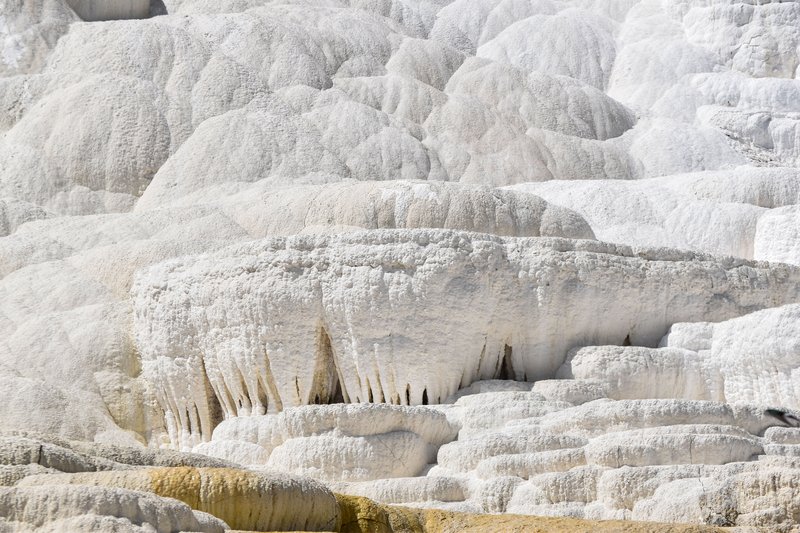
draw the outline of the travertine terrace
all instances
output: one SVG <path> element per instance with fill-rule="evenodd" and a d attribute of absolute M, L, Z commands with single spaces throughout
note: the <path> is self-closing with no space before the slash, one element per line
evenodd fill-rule
<path fill-rule="evenodd" d="M 0 0 L 0 532 L 92 531 L 115 532 L 265 530 L 367 531 L 524 531 L 534 527 L 690 531 L 736 526 L 800 532 L 800 3 L 717 0 Z"/>

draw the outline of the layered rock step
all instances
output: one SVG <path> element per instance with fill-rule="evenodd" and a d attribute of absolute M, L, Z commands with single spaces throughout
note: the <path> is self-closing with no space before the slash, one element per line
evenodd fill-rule
<path fill-rule="evenodd" d="M 175 445 L 192 446 L 209 438 L 214 426 L 224 418 L 278 411 L 291 406 L 338 401 L 415 405 L 439 402 L 477 380 L 499 377 L 530 381 L 554 377 L 573 345 L 628 344 L 656 346 L 672 323 L 730 319 L 762 308 L 800 301 L 800 269 L 664 249 L 638 249 L 584 240 L 511 238 L 443 230 L 396 230 L 318 237 L 291 237 L 241 245 L 216 253 L 168 262 L 140 271 L 132 288 L 136 340 L 146 378 L 153 383 Z"/>

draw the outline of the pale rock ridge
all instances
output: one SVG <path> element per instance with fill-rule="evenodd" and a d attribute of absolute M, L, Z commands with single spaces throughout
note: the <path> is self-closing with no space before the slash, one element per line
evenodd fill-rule
<path fill-rule="evenodd" d="M 116 523 L 114 531 L 220 531 L 233 527 L 245 530 L 338 530 L 340 510 L 334 495 L 319 483 L 312 480 L 273 473 L 262 474 L 243 470 L 236 464 L 201 455 L 132 447 L 112 446 L 31 435 L 21 436 L 0 436 L 0 488 L 3 488 L 0 527 L 10 523 L 11 531 L 45 530 L 50 531 L 103 528 Z M 137 498 L 141 504 L 132 506 L 130 501 Z"/>
<path fill-rule="evenodd" d="M 264 475 L 237 469 L 192 468 L 178 467 L 105 472 L 49 474 L 29 476 L 16 485 L 23 491 L 30 487 L 60 488 L 64 486 L 116 488 L 142 494 L 151 493 L 166 501 L 178 501 L 214 518 L 214 522 L 225 524 L 225 529 L 233 528 L 254 531 L 329 531 L 338 529 L 340 522 L 339 509 L 334 495 L 321 484 L 310 479 L 274 474 Z"/>
<path fill-rule="evenodd" d="M 242 192 L 241 200 L 220 201 L 219 197 L 194 199 L 208 205 L 130 214 L 51 218 L 26 223 L 0 241 L 0 292 L 0 350 L 5 366 L 1 372 L 4 385 L 0 391 L 6 408 L 0 412 L 4 427 L 26 429 L 70 437 L 131 444 L 131 438 L 150 440 L 161 431 L 163 419 L 154 407 L 149 384 L 140 377 L 140 361 L 128 334 L 131 317 L 129 290 L 135 270 L 177 256 L 202 252 L 233 242 L 298 231 L 326 232 L 330 221 L 367 227 L 412 227 L 430 225 L 524 235 L 592 237 L 584 221 L 571 212 L 547 204 L 530 195 L 439 183 L 410 184 L 386 182 L 374 184 L 333 184 L 320 196 L 311 188 L 263 192 L 263 199 L 252 190 Z M 265 207 L 280 207 L 283 214 L 283 202 L 293 198 L 320 198 L 280 217 L 265 216 Z M 40 408 L 40 417 L 29 417 L 32 398 Z M 329 203 L 325 196 L 340 197 L 342 202 Z M 138 435 L 120 433 L 117 425 Z"/>
<path fill-rule="evenodd" d="M 139 467 L 188 467 L 227 468 L 235 466 L 234 463 L 197 454 L 184 453 L 167 450 L 155 450 L 138 447 L 127 447 L 65 440 L 52 437 L 42 437 L 31 433 L 21 435 L 9 435 L 0 437 L 0 464 L 5 468 L 35 468 L 49 472 L 55 471 L 69 473 L 135 469 Z"/>
<path fill-rule="evenodd" d="M 196 445 L 193 451 L 215 456 L 231 458 L 232 443 L 249 443 L 243 453 L 238 449 L 232 453 L 246 464 L 263 465 L 270 470 L 284 471 L 299 475 L 307 475 L 326 481 L 355 481 L 420 475 L 425 466 L 436 461 L 436 453 L 440 445 L 455 439 L 458 430 L 444 414 L 432 408 L 388 405 L 338 405 L 287 408 L 279 414 L 269 415 L 232 417 L 214 428 L 213 441 Z"/>
<path fill-rule="evenodd" d="M 134 201 L 144 190 L 155 172 L 168 159 L 170 142 L 169 126 L 158 108 L 159 96 L 150 83 L 144 83 L 132 78 L 121 79 L 100 76 L 91 77 L 45 96 L 4 135 L 1 166 L 13 179 L 4 180 L 3 191 L 22 190 L 22 179 L 32 194 L 17 197 L 48 208 L 58 209 L 60 203 L 67 203 L 60 197 L 70 191 L 70 185 L 93 191 L 106 191 L 106 209 L 110 211 L 131 209 Z M 90 158 L 83 151 L 85 146 L 93 146 Z M 35 176 L 24 177 L 21 169 L 26 169 Z M 122 204 L 114 209 L 108 203 Z"/>
<path fill-rule="evenodd" d="M 120 219 L 110 215 L 94 218 L 55 218 L 38 227 L 28 224 L 4 240 L 0 250 L 3 278 L 0 282 L 3 295 L 0 350 L 4 359 L 2 396 L 7 408 L 1 411 L 4 427 L 30 430 L 90 440 L 95 438 L 128 443 L 133 439 L 149 438 L 150 431 L 161 426 L 160 416 L 153 411 L 147 385 L 139 377 L 139 363 L 129 335 L 130 307 L 127 301 L 131 276 L 137 267 L 180 254 L 207 249 L 216 238 L 222 246 L 247 234 L 240 228 L 233 232 L 234 224 L 219 215 L 196 217 L 200 212 L 191 210 L 183 216 L 167 213 L 136 220 L 135 216 L 125 215 L 129 223 L 117 225 Z M 176 230 L 180 226 L 182 231 L 192 227 L 197 237 L 193 244 Z M 41 407 L 41 416 L 29 417 L 30 402 L 35 400 Z M 139 433 L 139 437 L 121 432 L 117 424 Z M 23 397 L 14 394 L 14 389 L 27 391 Z M 81 364 L 71 365 L 69 359 L 80 358 Z M 32 307 L 25 301 L 37 301 Z M 60 284 L 51 283 L 58 277 Z"/>
<path fill-rule="evenodd" d="M 502 112 L 511 120 L 521 120 L 525 129 L 536 128 L 550 130 L 567 135 L 602 141 L 619 136 L 634 126 L 635 118 L 632 112 L 600 91 L 571 78 L 552 75 L 546 71 L 513 68 L 509 65 L 478 58 L 469 58 L 448 82 L 446 93 L 472 95 Z"/>
<path fill-rule="evenodd" d="M 759 403 L 800 410 L 800 390 L 796 387 L 798 360 L 798 316 L 800 309 L 796 304 L 764 310 L 719 323 L 675 323 L 657 348 L 614 346 L 590 346 L 574 350 L 558 373 L 558 377 L 579 379 L 602 384 L 605 395 L 611 398 L 673 398 L 702 399 L 734 404 Z"/>
<path fill-rule="evenodd" d="M 797 264 L 798 260 L 793 215 L 798 198 L 800 182 L 796 168 L 754 168 L 740 167 L 735 170 L 693 173 L 626 182 L 607 180 L 592 180 L 571 182 L 559 181 L 520 184 L 505 189 L 534 193 L 554 204 L 574 210 L 586 219 L 598 239 L 626 244 L 650 246 L 661 245 L 725 255 Z"/>
<path fill-rule="evenodd" d="M 472 381 L 500 376 L 531 380 L 552 377 L 572 346 L 602 343 L 655 345 L 670 325 L 684 320 L 724 319 L 800 298 L 797 270 L 788 266 L 759 264 L 665 250 L 636 250 L 588 241 L 506 238 L 439 230 L 365 232 L 339 236 L 277 239 L 237 247 L 217 254 L 164 263 L 139 273 L 132 289 L 137 346 L 143 358 L 143 370 L 167 416 L 173 443 L 188 446 L 209 438 L 217 417 L 255 414 L 308 403 L 332 401 L 338 387 L 345 402 L 438 403 Z"/>
<path fill-rule="evenodd" d="M 380 182 L 354 183 L 350 182 L 315 186 L 290 187 L 264 190 L 257 201 L 251 201 L 260 187 L 249 187 L 237 196 L 233 209 L 227 201 L 220 208 L 252 235 L 291 235 L 301 233 L 336 233 L 354 229 L 415 228 L 434 228 L 457 229 L 512 236 L 549 236 L 593 240 L 594 235 L 586 222 L 574 212 L 549 204 L 530 194 L 441 182 Z M 179 202 L 213 201 L 211 195 L 202 194 Z"/>
<path fill-rule="evenodd" d="M 205 533 L 221 533 L 229 528 L 227 524 L 212 516 L 195 511 L 182 502 L 145 493 L 117 488 L 89 486 L 58 486 L 48 485 L 37 487 L 0 487 L 0 527 L 7 526 L 11 531 L 30 532 L 77 530 L 93 530 L 98 527 L 104 530 L 137 533 L 148 531 L 160 533 L 177 533 L 181 531 L 195 531 Z"/>
<path fill-rule="evenodd" d="M 447 82 L 465 60 L 465 55 L 459 51 L 437 42 L 424 39 L 405 39 L 386 64 L 386 72 L 416 79 L 441 91 L 445 88 Z"/>

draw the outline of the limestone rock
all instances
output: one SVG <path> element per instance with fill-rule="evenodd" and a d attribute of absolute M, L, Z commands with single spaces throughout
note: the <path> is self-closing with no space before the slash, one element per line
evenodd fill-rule
<path fill-rule="evenodd" d="M 726 0 L 0 0 L 0 531 L 215 531 L 226 527 L 313 527 L 344 530 L 655 529 L 662 526 L 456 514 L 512 511 L 592 520 L 660 520 L 792 532 L 800 522 L 800 8 L 793 2 L 733 3 Z M 238 523 L 249 511 L 272 509 L 257 492 L 274 495 L 300 522 L 252 511 L 263 523 Z M 385 503 L 342 497 L 338 501 L 318 483 L 273 473 L 304 474 Z M 152 492 L 186 497 L 233 522 L 223 522 Z"/>
<path fill-rule="evenodd" d="M 735 403 L 758 403 L 793 409 L 800 409 L 800 399 L 794 385 L 797 363 L 797 305 L 788 305 L 746 315 L 742 317 L 718 323 L 674 324 L 657 349 L 634 347 L 587 347 L 574 351 L 559 372 L 561 377 L 575 377 L 593 384 L 599 382 L 608 396 L 615 398 L 673 398 L 702 399 Z"/>
<path fill-rule="evenodd" d="M 244 530 L 294 530 L 325 531 L 336 530 L 340 522 L 339 511 L 335 498 L 324 486 L 307 479 L 273 475 L 267 476 L 239 470 L 178 467 L 170 468 L 78 474 L 59 474 L 27 477 L 19 483 L 18 487 L 109 487 L 151 493 L 160 497 L 179 500 L 193 508 L 225 520 L 229 527 Z"/>
<path fill-rule="evenodd" d="M 4 38 L 0 51 L 0 76 L 10 76 L 38 71 L 46 60 L 48 54 L 55 45 L 61 35 L 66 32 L 70 23 L 79 19 L 63 0 L 4 0 L 2 14 L 0 21 L 0 37 Z"/>
<path fill-rule="evenodd" d="M 161 407 L 166 411 L 173 442 L 193 445 L 209 438 L 218 408 L 225 417 L 263 413 L 291 406 L 331 401 L 339 390 L 344 400 L 403 404 L 438 403 L 472 381 L 500 376 L 530 379 L 552 377 L 573 344 L 604 342 L 655 344 L 673 322 L 714 318 L 718 320 L 747 313 L 761 302 L 782 303 L 797 300 L 797 272 L 788 266 L 774 267 L 676 252 L 631 249 L 581 241 L 503 239 L 456 232 L 418 230 L 266 241 L 183 262 L 166 263 L 142 272 L 133 286 L 136 335 L 146 377 L 154 383 Z M 570 310 L 569 330 L 563 317 L 566 309 Z"/>
<path fill-rule="evenodd" d="M 28 531 L 56 531 L 62 528 L 75 528 L 100 527 L 115 531 L 138 532 L 147 530 L 168 533 L 183 531 L 196 531 L 206 533 L 221 533 L 230 527 L 222 521 L 202 513 L 196 513 L 187 505 L 170 498 L 163 498 L 150 494 L 110 487 L 77 485 L 46 485 L 21 487 L 0 487 L 0 513 L 3 523 L 10 524 L 15 530 Z"/>
<path fill-rule="evenodd" d="M 754 246 L 754 257 L 763 260 L 793 264 L 800 264 L 800 237 L 797 232 L 800 225 L 800 209 L 796 206 L 789 206 L 773 210 L 760 218 L 756 230 Z"/>
<path fill-rule="evenodd" d="M 232 460 L 245 458 L 245 463 L 299 475 L 307 475 L 326 481 L 361 481 L 418 475 L 428 463 L 435 462 L 438 447 L 454 439 L 458 430 L 444 414 L 431 408 L 382 405 L 339 405 L 287 408 L 279 414 L 232 418 L 219 424 L 216 428 L 211 442 L 198 444 L 193 450 Z M 233 443 L 242 443 L 243 448 Z"/>

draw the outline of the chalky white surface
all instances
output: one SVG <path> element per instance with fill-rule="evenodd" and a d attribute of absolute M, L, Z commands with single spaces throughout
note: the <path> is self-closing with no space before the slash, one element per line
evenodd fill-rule
<path fill-rule="evenodd" d="M 483 512 L 519 512 L 791 528 L 800 523 L 797 431 L 764 409 L 799 409 L 800 195 L 800 10 L 795 2 L 507 0 L 221 0 L 0 0 L 0 406 L 0 427 L 107 444 L 181 447 L 246 464 L 307 474 L 383 501 Z M 110 505 L 108 514 L 80 518 L 66 491 L 48 520 L 16 518 L 19 528 L 141 530 Z M 311 406 L 340 399 L 396 405 Z M 14 480 L 28 471 L 17 468 L 0 476 Z M 126 495 L 104 493 L 97 498 L 117 502 Z"/>

